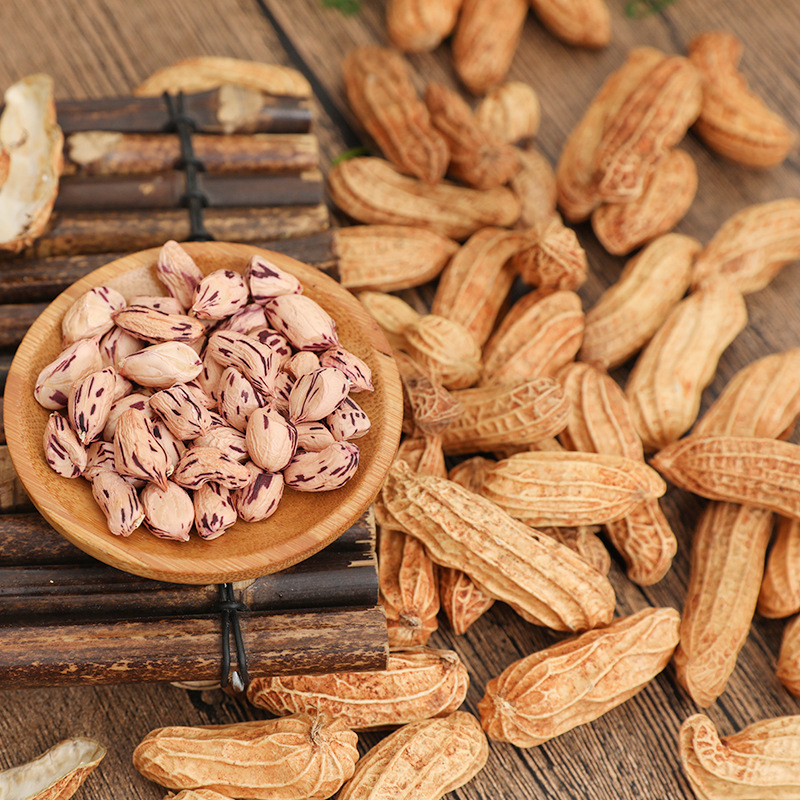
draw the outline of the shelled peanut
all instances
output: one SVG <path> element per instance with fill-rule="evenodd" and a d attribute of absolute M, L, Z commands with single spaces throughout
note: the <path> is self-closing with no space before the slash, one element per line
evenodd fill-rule
<path fill-rule="evenodd" d="M 141 524 L 158 537 L 187 542 L 193 527 L 202 539 L 217 539 L 240 518 L 247 522 L 263 521 L 276 512 L 285 487 L 303 492 L 330 491 L 342 487 L 358 469 L 359 447 L 351 441 L 369 433 L 369 418 L 350 394 L 373 389 L 368 365 L 340 345 L 334 321 L 320 305 L 303 294 L 299 280 L 256 254 L 243 273 L 220 269 L 205 276 L 179 244 L 169 241 L 160 252 L 156 271 L 171 297 L 135 297 L 129 302 L 111 287 L 99 287 L 78 298 L 65 314 L 61 328 L 67 349 L 38 376 L 34 397 L 52 411 L 44 436 L 45 459 L 58 474 L 72 479 L 82 475 L 92 481 L 94 495 L 115 535 L 128 536 Z"/>

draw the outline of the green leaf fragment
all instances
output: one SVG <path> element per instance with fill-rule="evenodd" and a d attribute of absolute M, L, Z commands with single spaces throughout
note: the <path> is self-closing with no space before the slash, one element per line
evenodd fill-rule
<path fill-rule="evenodd" d="M 625 4 L 625 16 L 637 19 L 653 14 L 660 13 L 677 0 L 631 0 Z"/>
<path fill-rule="evenodd" d="M 359 146 L 350 149 L 342 153 L 332 161 L 332 166 L 335 166 L 342 162 L 357 157 L 371 154 L 368 148 L 364 146 Z"/>
<path fill-rule="evenodd" d="M 361 0 L 320 0 L 321 4 L 323 7 L 336 9 L 347 16 L 351 16 L 358 13 L 361 9 Z"/>

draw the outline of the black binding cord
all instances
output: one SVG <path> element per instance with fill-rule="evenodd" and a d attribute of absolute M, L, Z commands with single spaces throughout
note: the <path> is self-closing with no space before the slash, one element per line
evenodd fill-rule
<path fill-rule="evenodd" d="M 241 691 L 245 688 L 249 681 L 245 648 L 240 625 L 239 612 L 245 612 L 249 610 L 245 603 L 235 600 L 233 584 L 229 583 L 220 584 L 220 600 L 218 607 L 222 623 L 222 655 L 221 678 L 220 683 L 223 688 L 228 685 L 229 679 L 235 691 Z M 237 669 L 231 672 L 230 634 L 232 628 L 236 652 L 236 663 Z"/>
<path fill-rule="evenodd" d="M 176 167 L 184 172 L 186 190 L 181 203 L 189 210 L 190 230 L 189 241 L 210 241 L 214 238 L 205 228 L 203 216 L 203 208 L 208 206 L 208 200 L 199 188 L 198 173 L 205 170 L 203 163 L 195 157 L 193 150 L 192 134 L 197 128 L 195 121 L 185 111 L 184 96 L 181 91 L 175 97 L 164 91 L 163 97 L 169 114 L 169 122 L 165 130 L 178 133 L 181 149 L 181 159 Z"/>

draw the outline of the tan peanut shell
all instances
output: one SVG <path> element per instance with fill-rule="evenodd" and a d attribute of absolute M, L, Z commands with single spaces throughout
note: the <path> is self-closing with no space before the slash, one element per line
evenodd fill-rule
<path fill-rule="evenodd" d="M 800 612 L 800 521 L 780 517 L 778 521 L 775 540 L 769 553 L 758 598 L 757 610 L 760 615 L 769 618 L 784 618 Z"/>
<path fill-rule="evenodd" d="M 676 440 L 692 426 L 699 411 L 702 392 L 712 379 L 722 353 L 747 323 L 747 311 L 742 295 L 728 282 L 719 280 L 691 294 L 674 308 L 639 357 L 626 384 L 626 394 L 630 403 L 633 419 L 646 451 L 659 449 Z"/>
<path fill-rule="evenodd" d="M 483 191 L 464 187 L 445 181 L 432 186 L 421 181 L 401 174 L 389 162 L 376 158 L 360 157 L 347 160 L 333 167 L 328 176 L 328 189 L 335 204 L 344 212 L 358 221 L 373 224 L 408 225 L 434 231 L 455 240 L 465 239 L 482 228 L 489 226 L 512 226 L 521 214 L 519 201 L 512 191 L 504 187 Z"/>
<path fill-rule="evenodd" d="M 655 66 L 667 57 L 662 52 L 650 47 L 639 47 L 631 50 L 624 64 L 608 77 L 576 126 L 570 134 L 562 150 L 556 169 L 559 206 L 567 221 L 578 222 L 587 219 L 601 201 L 597 189 L 596 179 L 597 150 L 606 129 L 616 117 L 621 106 L 651 70 Z"/>
<path fill-rule="evenodd" d="M 484 347 L 481 385 L 495 385 L 499 383 L 513 383 L 533 376 L 554 377 L 561 368 L 574 359 L 581 345 L 584 323 L 584 316 L 580 297 L 572 291 L 562 290 L 541 295 L 537 292 L 528 294 L 515 303 Z"/>
<path fill-rule="evenodd" d="M 539 127 L 541 116 L 541 110 L 538 96 L 531 85 L 517 81 L 511 81 L 495 87 L 488 92 L 475 111 L 475 120 L 482 129 L 504 142 L 512 143 L 535 136 Z"/>
<path fill-rule="evenodd" d="M 692 435 L 670 445 L 655 455 L 650 462 L 665 478 L 677 486 L 709 499 L 747 504 L 770 510 L 800 520 L 800 446 L 767 438 L 724 436 L 696 436 Z"/>
<path fill-rule="evenodd" d="M 784 266 L 800 258 L 800 199 L 786 198 L 746 207 L 725 221 L 697 259 L 692 276 L 693 285 L 698 286 L 721 275 L 733 283 L 744 294 L 757 291 L 768 285 Z"/>
<path fill-rule="evenodd" d="M 172 789 L 207 788 L 229 796 L 255 800 L 322 800 L 334 794 L 353 773 L 355 763 L 358 759 L 357 735 L 341 721 L 322 715 L 297 714 L 279 719 L 241 722 L 232 724 L 191 727 L 172 726 L 152 730 L 139 744 L 133 752 L 133 766 L 148 779 Z"/>
<path fill-rule="evenodd" d="M 720 738 L 712 721 L 704 715 L 696 714 L 686 720 L 681 727 L 678 741 L 680 757 L 685 773 L 698 800 L 750 800 L 754 798 L 774 800 L 796 800 L 800 795 L 800 716 L 787 716 L 761 720 L 752 724 L 730 736 Z"/>
<path fill-rule="evenodd" d="M 247 697 L 252 704 L 277 716 L 304 712 L 312 715 L 321 712 L 343 721 L 345 725 L 357 731 L 397 726 L 420 720 L 449 715 L 463 703 L 469 682 L 468 671 L 455 652 L 422 647 L 389 652 L 386 669 L 372 672 L 339 672 L 331 674 L 296 675 L 254 678 L 248 686 Z"/>
<path fill-rule="evenodd" d="M 568 448 L 585 452 L 597 452 L 621 455 L 634 459 L 644 459 L 641 442 L 635 430 L 626 398 L 616 382 L 605 373 L 588 364 L 575 363 L 565 366 L 558 376 L 564 387 L 570 410 L 568 425 L 561 435 L 561 440 Z M 625 560 L 628 567 L 628 578 L 641 585 L 648 585 L 659 581 L 666 573 L 677 550 L 676 538 L 657 501 L 649 500 L 638 505 L 623 519 L 607 523 L 607 530 L 612 543 Z"/>
<path fill-rule="evenodd" d="M 453 257 L 441 276 L 431 308 L 432 313 L 449 318 L 460 323 L 470 331 L 479 346 L 483 345 L 489 337 L 497 317 L 514 281 L 514 269 L 508 262 L 524 244 L 525 238 L 521 233 L 491 227 L 475 232 Z"/>
<path fill-rule="evenodd" d="M 583 342 L 577 358 L 610 369 L 620 365 L 637 352 L 650 340 L 689 287 L 694 256 L 700 251 L 701 245 L 696 239 L 680 234 L 667 234 L 658 238 L 627 262 L 618 281 L 603 293 L 595 305 L 586 312 Z"/>
<path fill-rule="evenodd" d="M 353 291 L 372 290 L 387 292 L 418 286 L 436 278 L 459 247 L 456 242 L 432 231 L 404 226 L 378 225 L 364 225 L 335 229 L 334 234 L 335 248 L 341 285 Z"/>
<path fill-rule="evenodd" d="M 567 44 L 591 48 L 603 47 L 611 42 L 611 16 L 606 0 L 531 0 L 531 4 L 540 20 L 550 32 Z"/>
<path fill-rule="evenodd" d="M 443 566 L 459 569 L 467 573 L 486 594 L 507 603 L 529 622 L 561 630 L 583 630 L 610 622 L 614 604 L 614 593 L 609 581 L 567 548 L 514 520 L 494 504 L 450 481 L 413 475 L 402 462 L 391 468 L 382 491 L 382 500 L 387 510 L 405 530 L 423 542 L 432 559 Z"/>
<path fill-rule="evenodd" d="M 538 223 L 525 232 L 527 237 L 526 245 L 513 257 L 513 265 L 525 283 L 544 289 L 558 289 L 569 290 L 578 288 L 586 281 L 588 270 L 588 260 L 574 230 L 564 225 L 560 216 L 555 212 L 545 221 Z"/>
<path fill-rule="evenodd" d="M 379 601 L 383 607 L 386 615 L 388 638 L 391 647 L 400 648 L 426 644 L 431 635 L 438 627 L 437 615 L 439 610 L 438 579 L 435 565 L 428 556 L 423 545 L 416 539 L 403 531 L 381 526 L 378 543 L 378 572 L 380 591 Z"/>
<path fill-rule="evenodd" d="M 425 475 L 432 475 L 436 477 L 447 478 L 447 470 L 440 436 L 424 436 L 416 438 L 410 437 L 403 440 L 398 449 L 395 459 L 405 461 L 413 471 Z"/>
<path fill-rule="evenodd" d="M 738 504 L 712 502 L 704 510 L 694 534 L 691 559 L 691 573 L 681 621 L 681 640 L 675 655 L 676 678 L 698 705 L 706 708 L 722 694 L 735 667 L 738 654 L 746 639 L 754 613 L 764 567 L 764 559 L 772 527 L 772 514 L 768 511 Z"/>
<path fill-rule="evenodd" d="M 487 473 L 487 472 L 496 462 L 492 459 L 481 456 L 475 456 L 460 462 L 449 470 L 447 477 L 470 491 L 479 494 Z"/>
<path fill-rule="evenodd" d="M 385 157 L 402 172 L 413 175 L 428 183 L 434 184 L 443 178 L 447 168 L 449 153 L 446 141 L 433 126 L 426 106 L 418 96 L 410 77 L 408 64 L 401 54 L 391 49 L 373 46 L 361 46 L 351 50 L 342 61 L 342 72 L 346 94 L 351 107 L 361 123 L 378 144 Z"/>
<path fill-rule="evenodd" d="M 598 528 L 594 526 L 568 527 L 547 527 L 541 526 L 536 529 L 546 535 L 550 536 L 560 543 L 570 548 L 598 571 L 605 575 L 609 572 L 611 564 L 610 554 L 601 540 L 597 535 Z"/>
<path fill-rule="evenodd" d="M 776 675 L 783 685 L 796 697 L 800 697 L 800 616 L 796 616 L 787 623 L 785 628 L 778 657 Z"/>
<path fill-rule="evenodd" d="M 742 52 L 742 44 L 733 33 L 722 31 L 709 31 L 693 37 L 688 46 L 688 58 L 702 72 L 703 86 L 703 100 L 700 115 L 693 128 L 707 145 L 720 154 L 734 161 L 751 167 L 766 168 L 780 164 L 790 153 L 795 143 L 795 136 L 783 118 L 768 108 L 762 99 L 748 88 L 747 81 L 737 68 Z"/>
<path fill-rule="evenodd" d="M 418 430 L 419 434 L 440 435 L 462 412 L 462 407 L 452 394 L 448 392 L 431 372 L 423 368 L 406 355 L 398 351 L 394 353 L 404 390 L 404 416 L 410 427 Z"/>
<path fill-rule="evenodd" d="M 655 471 L 643 463 L 623 457 L 603 454 L 568 452 L 522 452 L 500 461 L 488 472 L 481 491 L 482 495 L 498 505 L 512 516 L 534 526 L 574 526 L 602 524 L 624 517 L 640 503 L 657 498 L 666 491 L 665 484 Z"/>
<path fill-rule="evenodd" d="M 700 73 L 685 57 L 669 56 L 654 66 L 613 114 L 597 146 L 596 169 L 597 192 L 604 202 L 624 202 L 640 196 L 655 166 L 668 150 L 678 144 L 699 114 L 702 100 Z"/>
<path fill-rule="evenodd" d="M 31 761 L 0 772 L 0 794 L 10 800 L 67 800 L 75 794 L 91 772 L 95 769 L 106 754 L 106 748 L 98 742 L 88 738 L 77 737 L 61 741 Z"/>
<path fill-rule="evenodd" d="M 794 348 L 784 352 L 772 354 L 752 362 L 736 373 L 692 430 L 693 435 L 723 435 L 752 436 L 787 439 L 800 412 L 800 348 Z"/>
<path fill-rule="evenodd" d="M 404 334 L 408 327 L 417 323 L 422 315 L 400 297 L 380 291 L 362 291 L 357 297 L 389 338 L 391 344 L 399 348 L 404 340 Z"/>
<path fill-rule="evenodd" d="M 446 717 L 408 724 L 386 737 L 362 757 L 351 780 L 344 786 L 336 800 L 438 800 L 444 795 L 471 780 L 483 767 L 488 757 L 488 743 L 476 718 L 465 712 L 458 711 Z"/>
<path fill-rule="evenodd" d="M 433 82 L 428 85 L 425 99 L 433 124 L 445 139 L 450 152 L 450 163 L 448 171 L 451 176 L 477 189 L 486 190 L 504 185 L 521 167 L 514 147 L 479 126 L 468 104 L 458 93 L 439 83 Z"/>
<path fill-rule="evenodd" d="M 458 12 L 464 0 L 440 0 L 434 4 L 426 0 L 389 0 L 386 9 L 386 24 L 388 36 L 392 43 L 402 51 L 415 53 L 434 50 L 445 37 L 449 35 L 455 26 Z"/>
<path fill-rule="evenodd" d="M 546 224 L 556 212 L 557 198 L 557 189 L 555 172 L 546 157 L 533 147 L 518 150 L 518 158 L 520 162 L 520 170 L 511 180 L 509 185 L 521 201 L 521 214 L 516 226 L 521 229 L 527 229 L 539 224 Z"/>
<path fill-rule="evenodd" d="M 511 65 L 522 31 L 528 8 L 527 0 L 464 0 L 456 27 L 452 43 L 453 59 L 456 72 L 463 83 L 474 94 L 481 94 L 503 81 Z"/>
<path fill-rule="evenodd" d="M 442 445 L 446 453 L 451 454 L 491 451 L 507 445 L 531 444 L 560 432 L 566 423 L 568 404 L 559 384 L 553 378 L 533 378 L 518 383 L 486 386 L 454 392 L 452 397 L 461 405 L 462 413 L 442 432 Z"/>
<path fill-rule="evenodd" d="M 640 196 L 630 202 L 603 204 L 593 212 L 591 220 L 595 234 L 605 249 L 613 255 L 624 255 L 673 229 L 688 211 L 695 197 L 698 184 L 697 168 L 692 157 L 683 150 L 675 149 L 668 152 L 655 166 Z"/>
<path fill-rule="evenodd" d="M 479 707 L 483 727 L 491 739 L 509 742 L 519 747 L 537 746 L 577 726 L 591 722 L 636 694 L 666 666 L 678 640 L 679 613 L 671 608 L 647 608 L 633 615 L 616 620 L 607 627 L 585 633 L 539 651 L 510 665 L 500 676 L 490 681 Z"/>
<path fill-rule="evenodd" d="M 457 569 L 440 567 L 438 571 L 439 577 L 439 589 L 440 605 L 445 614 L 454 633 L 462 636 L 478 618 L 491 608 L 495 600 L 483 592 L 466 573 Z"/>

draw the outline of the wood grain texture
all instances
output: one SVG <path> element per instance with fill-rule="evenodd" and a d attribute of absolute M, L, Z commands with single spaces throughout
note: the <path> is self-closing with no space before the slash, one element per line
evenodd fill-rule
<path fill-rule="evenodd" d="M 137 294 L 160 294 L 161 286 L 154 274 L 158 248 L 127 256 L 83 278 L 59 296 L 37 320 L 16 352 L 5 393 L 6 436 L 15 468 L 34 503 L 46 519 L 68 539 L 102 562 L 150 579 L 199 584 L 246 579 L 281 570 L 320 550 L 347 529 L 371 503 L 388 469 L 401 432 L 402 400 L 399 378 L 387 341 L 374 321 L 346 290 L 327 276 L 288 257 L 244 245 L 209 242 L 184 245 L 204 273 L 223 268 L 242 272 L 256 251 L 302 280 L 305 294 L 320 303 L 336 321 L 341 344 L 365 360 L 371 368 L 376 391 L 364 394 L 361 404 L 371 420 L 371 432 L 360 441 L 360 464 L 355 476 L 341 490 L 314 494 L 287 492 L 275 514 L 263 523 L 238 523 L 212 546 L 197 537 L 184 544 L 154 537 L 141 528 L 123 540 L 109 533 L 102 511 L 92 501 L 90 483 L 83 480 L 65 481 L 53 472 L 43 458 L 41 441 L 49 414 L 32 397 L 38 373 L 59 354 L 61 317 L 74 300 L 94 286 L 107 285 L 130 297 Z"/>
<path fill-rule="evenodd" d="M 124 94 L 150 71 L 183 56 L 203 53 L 262 58 L 307 69 L 315 84 L 323 167 L 344 150 L 362 143 L 343 95 L 338 65 L 345 52 L 356 44 L 385 44 L 382 2 L 363 2 L 361 14 L 349 18 L 312 0 L 263 0 L 268 16 L 261 13 L 257 0 L 176 0 L 167 7 L 156 0 L 125 3 L 120 0 L 8 0 L 0 6 L 0 21 L 8 47 L 0 53 L 0 85 L 40 68 L 57 76 L 58 97 Z M 540 96 L 544 117 L 535 141 L 553 164 L 568 134 L 607 75 L 622 63 L 629 48 L 644 44 L 679 53 L 694 34 L 717 27 L 733 31 L 744 41 L 743 73 L 771 107 L 800 129 L 800 67 L 795 56 L 800 44 L 800 9 L 793 0 L 757 4 L 746 1 L 676 0 L 662 13 L 631 19 L 624 17 L 624 2 L 611 1 L 613 39 L 609 48 L 592 52 L 561 45 L 530 14 L 508 78 L 530 82 Z M 680 723 L 697 709 L 677 685 L 670 667 L 638 696 L 599 720 L 528 752 L 493 743 L 487 768 L 472 782 L 450 794 L 459 800 L 532 800 L 536 798 L 692 800 L 692 794 L 679 766 L 676 739 Z M 64 736 L 92 734 L 110 747 L 109 756 L 81 789 L 86 800 L 126 797 L 132 800 L 160 800 L 165 792 L 141 779 L 129 762 L 134 745 L 153 727 L 171 724 L 215 724 L 262 716 L 260 712 L 218 692 L 189 692 L 163 685 L 1 691 L 0 724 L 5 734 L 0 749 L 0 767 L 27 761 Z M 781 167 L 765 172 L 746 170 L 710 153 L 691 133 L 683 145 L 698 164 L 699 187 L 696 199 L 677 230 L 707 243 L 724 220 L 747 204 L 800 195 L 800 172 L 796 152 Z M 799 705 L 773 676 L 783 623 L 757 618 L 727 690 L 709 713 L 724 735 L 764 717 L 798 713 Z M 713 383 L 704 394 L 703 411 L 737 370 L 759 356 L 798 345 L 797 310 L 800 306 L 798 265 L 787 267 L 771 286 L 747 299 L 751 323 L 724 355 Z M 525 623 L 498 603 L 462 637 L 453 637 L 444 623 L 430 643 L 456 649 L 470 668 L 472 683 L 465 708 L 474 712 L 486 682 L 515 660 L 555 641 L 556 637 Z M 620 616 L 648 605 L 682 606 L 688 579 L 690 536 L 703 502 L 673 489 L 663 503 L 680 545 L 671 573 L 659 584 L 642 590 L 628 582 L 616 563 L 611 570 Z M 620 272 L 624 260 L 606 255 L 586 224 L 576 230 L 593 268 L 581 295 L 587 309 Z M 433 53 L 410 57 L 419 89 L 430 79 L 457 86 L 447 43 Z M 8 366 L 7 354 L 0 353 L 0 386 Z M 362 752 L 382 734 L 363 735 Z M 431 297 L 426 286 L 414 299 Z M 614 373 L 624 384 L 625 368 Z"/>

